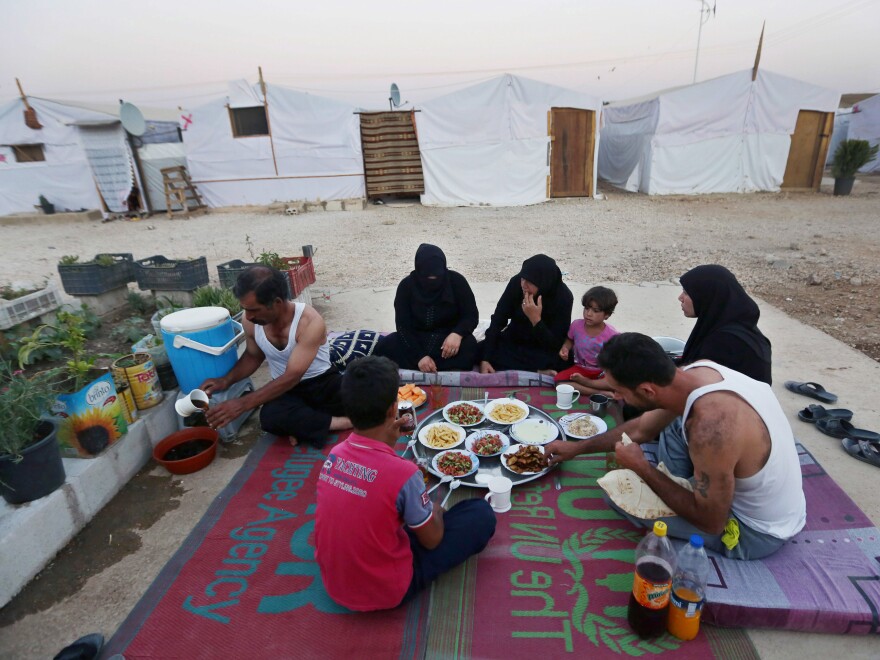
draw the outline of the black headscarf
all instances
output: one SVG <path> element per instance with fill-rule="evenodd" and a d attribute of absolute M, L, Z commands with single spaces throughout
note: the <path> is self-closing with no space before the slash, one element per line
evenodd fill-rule
<path fill-rule="evenodd" d="M 519 277 L 525 279 L 538 287 L 538 293 L 535 297 L 539 296 L 546 297 L 553 297 L 562 281 L 562 273 L 552 258 L 543 254 L 539 254 L 524 260 Z"/>
<path fill-rule="evenodd" d="M 433 302 L 439 299 L 443 294 L 449 279 L 446 258 L 444 253 L 439 247 L 428 244 L 421 244 L 417 250 L 415 257 L 415 269 L 411 272 L 411 276 L 414 280 L 421 299 L 426 302 Z"/>
<path fill-rule="evenodd" d="M 730 356 L 729 362 L 724 365 L 751 375 L 742 365 L 756 360 L 766 363 L 768 373 L 771 356 L 770 343 L 757 327 L 761 310 L 729 270 L 719 265 L 701 265 L 687 272 L 680 279 L 681 285 L 692 301 L 697 321 L 686 343 L 681 362 L 685 365 L 700 359 L 716 359 L 715 350 L 720 342 L 719 335 L 727 335 L 727 341 L 731 335 L 740 339 L 749 347 L 754 355 Z"/>

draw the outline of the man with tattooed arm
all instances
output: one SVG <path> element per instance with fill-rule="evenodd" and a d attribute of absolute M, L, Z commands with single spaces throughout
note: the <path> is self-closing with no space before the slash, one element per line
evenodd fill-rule
<path fill-rule="evenodd" d="M 677 369 L 661 347 L 651 338 L 637 333 L 625 333 L 608 340 L 597 358 L 615 395 L 647 412 L 601 435 L 577 442 L 555 441 L 546 447 L 550 465 L 584 454 L 614 451 L 618 464 L 635 472 L 677 515 L 665 519 L 670 536 L 687 540 L 692 533 L 702 534 L 707 548 L 734 559 L 757 559 L 771 554 L 805 526 L 806 510 L 799 461 L 790 424 L 769 386 L 711 361 L 700 361 Z M 677 416 L 683 417 L 684 437 L 677 440 L 684 446 L 670 447 L 666 435 L 661 435 L 656 457 L 675 475 L 691 480 L 692 491 L 676 483 L 648 461 L 640 445 L 655 441 L 661 431 Z M 653 523 L 624 513 L 632 522 L 649 528 Z M 633 442 L 626 445 L 620 440 L 625 432 Z"/>

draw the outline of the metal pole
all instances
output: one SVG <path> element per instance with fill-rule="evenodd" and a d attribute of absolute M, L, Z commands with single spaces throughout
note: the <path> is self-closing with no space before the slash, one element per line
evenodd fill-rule
<path fill-rule="evenodd" d="M 706 13 L 707 18 L 710 9 L 706 0 L 701 0 L 700 16 L 700 20 L 698 34 L 698 38 L 696 50 L 695 62 L 693 78 L 693 83 L 696 83 L 697 79 L 697 74 L 701 37 L 702 27 L 708 18 L 704 19 L 704 10 Z"/>

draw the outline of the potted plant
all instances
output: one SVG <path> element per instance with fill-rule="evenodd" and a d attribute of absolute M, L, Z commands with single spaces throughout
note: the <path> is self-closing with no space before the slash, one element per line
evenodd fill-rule
<path fill-rule="evenodd" d="M 29 378 L 21 371 L 13 371 L 8 363 L 4 361 L 0 363 L 0 468 L 0 493 L 6 501 L 12 504 L 19 504 L 32 501 L 48 495 L 64 483 L 65 474 L 58 442 L 55 421 L 43 418 L 55 396 L 52 384 L 54 379 L 53 372 L 43 372 Z"/>
<path fill-rule="evenodd" d="M 66 255 L 59 261 L 58 270 L 64 290 L 70 295 L 91 296 L 99 295 L 118 288 L 126 286 L 130 282 L 134 281 L 133 256 L 129 253 L 103 253 L 95 256 L 91 261 L 80 262 L 77 255 Z"/>
<path fill-rule="evenodd" d="M 19 365 L 25 365 L 35 351 L 53 347 L 61 348 L 67 358 L 64 366 L 56 372 L 55 390 L 57 394 L 50 410 L 58 425 L 58 437 L 64 454 L 82 457 L 93 457 L 117 441 L 127 432 L 127 423 L 111 373 L 94 368 L 94 358 L 85 354 L 86 335 L 83 316 L 71 312 L 60 311 L 55 325 L 42 324 L 29 336 L 23 338 L 19 352 Z"/>
<path fill-rule="evenodd" d="M 847 140 L 841 141 L 834 154 L 831 169 L 832 175 L 835 179 L 834 196 L 850 195 L 853 185 L 855 176 L 859 169 L 871 161 L 877 156 L 879 145 L 871 146 L 867 140 Z"/>

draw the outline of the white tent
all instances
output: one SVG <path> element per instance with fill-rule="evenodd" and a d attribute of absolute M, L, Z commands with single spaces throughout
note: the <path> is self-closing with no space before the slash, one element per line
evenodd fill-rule
<path fill-rule="evenodd" d="M 574 108 L 594 111 L 595 115 L 594 127 L 598 125 L 601 101 L 589 95 L 524 78 L 507 74 L 489 81 L 419 104 L 416 120 L 426 190 L 420 200 L 427 205 L 486 205 L 509 206 L 539 203 L 548 200 L 549 151 L 548 114 L 552 108 Z M 592 189 L 594 192 L 596 167 L 592 167 Z M 595 162 L 595 138 L 590 159 Z"/>
<path fill-rule="evenodd" d="M 191 119 L 183 133 L 188 167 L 191 178 L 209 206 L 264 205 L 277 201 L 312 201 L 364 197 L 364 180 L 358 117 L 354 112 L 355 108 L 344 103 L 267 84 L 265 100 L 260 85 L 239 81 L 230 84 L 230 95 L 192 110 Z"/>
<path fill-rule="evenodd" d="M 868 140 L 872 146 L 880 144 L 880 95 L 876 95 L 856 104 L 850 117 L 850 122 L 848 134 L 848 139 Z M 859 169 L 860 172 L 880 172 L 880 156 Z"/>
<path fill-rule="evenodd" d="M 778 191 L 783 181 L 793 135 L 801 110 L 831 113 L 838 108 L 840 93 L 766 71 L 759 71 L 756 80 L 752 82 L 752 70 L 746 70 L 692 85 L 659 93 L 646 99 L 611 104 L 605 108 L 599 154 L 599 177 L 620 188 L 652 194 L 690 194 L 728 192 Z"/>
<path fill-rule="evenodd" d="M 848 138 L 849 123 L 852 116 L 852 108 L 839 108 L 835 113 L 833 130 L 826 158 L 826 167 L 830 167 L 836 150 L 840 143 Z"/>
<path fill-rule="evenodd" d="M 22 100 L 14 100 L 0 107 L 0 215 L 19 213 L 33 213 L 41 195 L 59 211 L 102 208 L 101 197 L 111 212 L 123 212 L 127 210 L 125 203 L 133 185 L 134 177 L 131 151 L 119 119 L 118 106 L 83 106 L 73 103 L 29 97 L 28 101 L 43 128 L 32 129 L 26 125 L 24 117 L 25 106 Z M 163 140 L 176 139 L 176 135 L 157 138 Z M 151 111 L 163 116 L 168 115 L 168 111 Z M 156 127 L 148 123 L 148 132 Z"/>

